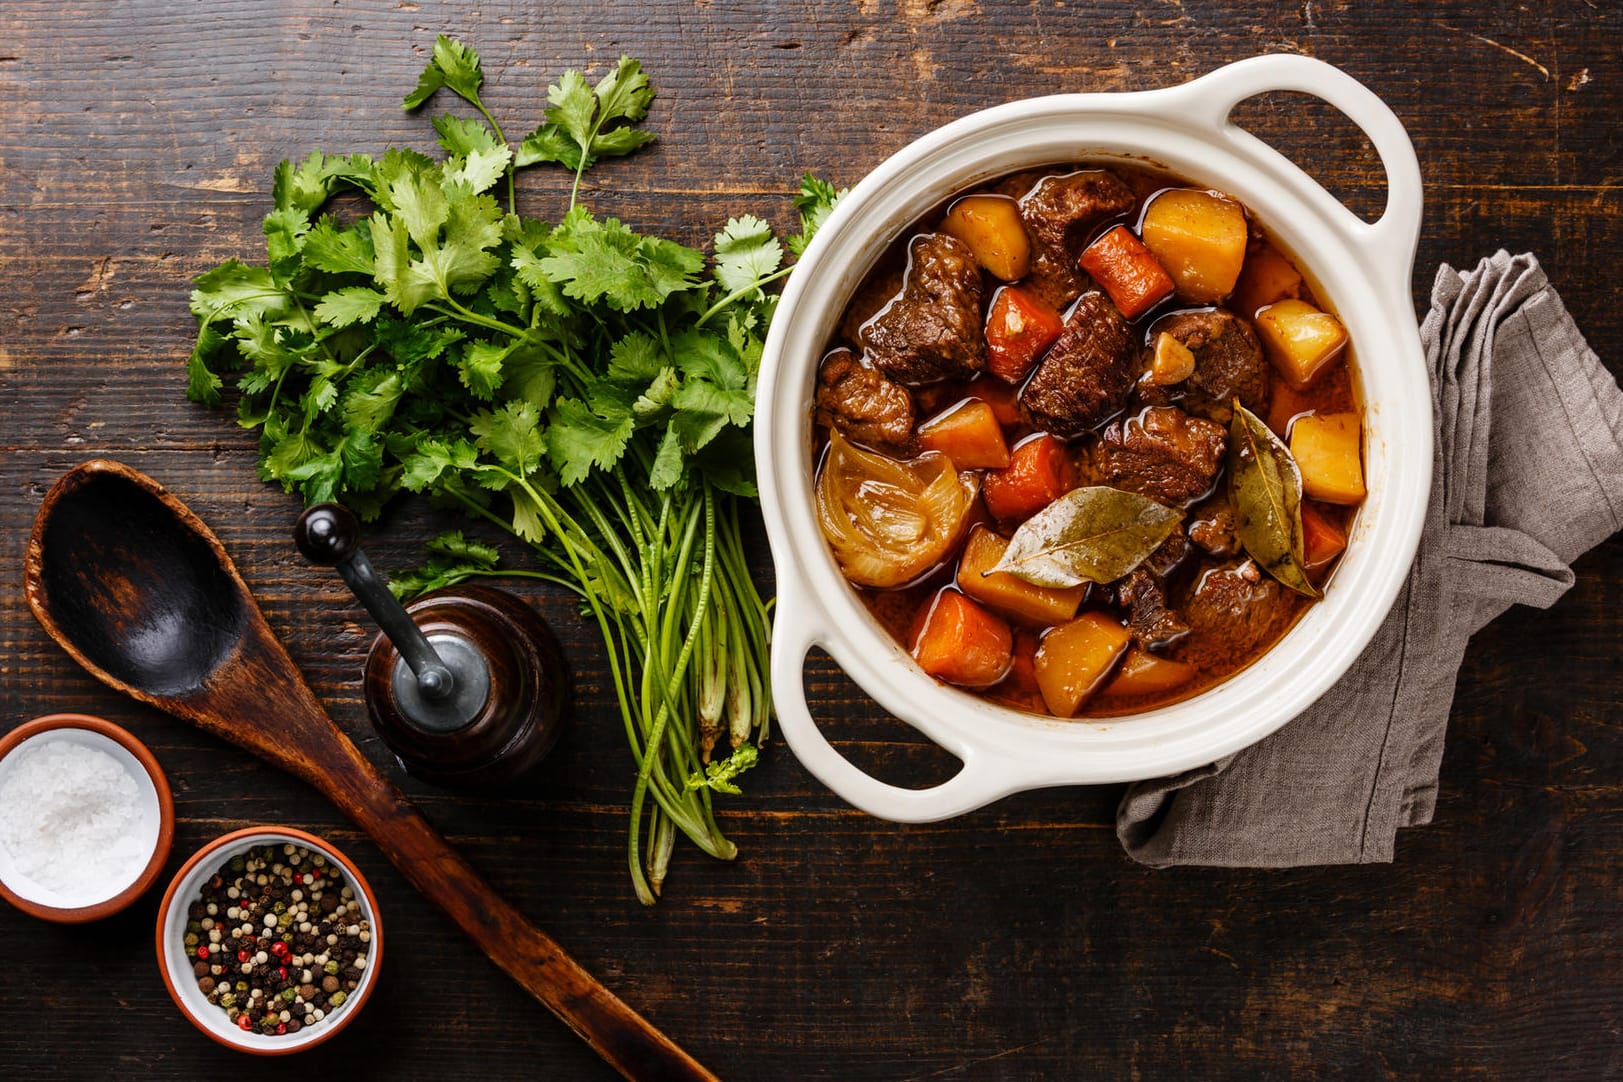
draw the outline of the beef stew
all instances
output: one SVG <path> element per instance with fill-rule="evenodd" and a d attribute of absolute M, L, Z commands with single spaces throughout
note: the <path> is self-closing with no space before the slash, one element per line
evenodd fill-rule
<path fill-rule="evenodd" d="M 818 517 L 842 570 L 873 614 L 931 676 L 1007 706 L 1060 717 L 1129 714 L 1191 697 L 1246 667 L 1277 641 L 1315 598 L 1334 569 L 1362 494 L 1360 417 L 1345 332 L 1288 258 L 1234 199 L 1146 169 L 1086 163 L 1016 174 L 961 194 L 898 239 L 850 300 L 819 371 L 815 411 Z"/>

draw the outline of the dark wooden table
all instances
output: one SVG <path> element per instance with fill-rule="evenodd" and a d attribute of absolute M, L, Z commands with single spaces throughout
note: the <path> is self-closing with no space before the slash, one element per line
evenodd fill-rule
<path fill-rule="evenodd" d="M 1428 207 L 1413 285 L 1422 308 L 1438 262 L 1467 266 L 1499 247 L 1537 252 L 1601 356 L 1623 367 L 1623 314 L 1615 278 L 1623 242 L 1623 10 L 1612 0 L 1513 6 L 1474 3 L 1238 5 L 1207 0 L 1079 4 L 904 0 L 844 5 L 659 1 L 461 4 L 359 1 L 6 0 L 0 27 L 0 727 L 60 709 L 101 713 L 150 744 L 173 781 L 179 822 L 170 869 L 208 838 L 248 822 L 292 823 L 331 837 L 362 862 L 379 894 L 391 941 L 380 991 L 347 1034 L 290 1065 L 216 1048 L 179 1017 L 159 983 L 150 938 L 157 893 L 95 927 L 54 927 L 0 910 L 0 1077 L 267 1078 L 291 1068 L 327 1078 L 609 1078 L 607 1067 L 473 949 L 322 799 L 236 750 L 114 696 L 70 664 L 28 615 L 20 589 L 23 542 L 44 491 L 65 468 L 98 454 L 120 458 L 162 479 L 215 526 L 335 718 L 381 763 L 356 688 L 370 630 L 334 578 L 301 562 L 286 539 L 295 501 L 255 479 L 255 436 L 182 399 L 189 278 L 229 256 L 259 257 L 272 165 L 311 148 L 373 151 L 432 140 L 427 119 L 398 109 L 437 31 L 460 35 L 485 55 L 488 103 L 513 129 L 529 130 L 557 73 L 635 54 L 655 77 L 657 147 L 594 173 L 593 206 L 697 245 L 729 214 L 751 212 L 789 225 L 793 181 L 807 169 L 848 184 L 921 132 L 976 108 L 1040 92 L 1156 88 L 1256 52 L 1299 51 L 1336 63 L 1383 95 L 1410 128 L 1425 171 Z M 1402 835 L 1394 865 L 1285 871 L 1146 870 L 1122 856 L 1111 828 L 1116 789 L 1032 792 L 938 826 L 900 827 L 854 812 L 808 776 L 779 743 L 724 814 L 743 855 L 727 866 L 682 849 L 659 907 L 646 911 L 632 898 L 622 857 L 630 765 L 593 637 L 558 596 L 537 595 L 578 662 L 578 721 L 529 794 L 497 803 L 405 784 L 492 881 L 614 988 L 724 1077 L 762 1079 L 1382 1077 L 1623 1077 L 1623 713 L 1621 542 L 1612 539 L 1578 563 L 1578 585 L 1549 612 L 1514 610 L 1476 637 L 1460 676 L 1435 824 Z M 1361 208 L 1380 205 L 1380 169 L 1349 125 L 1303 98 L 1282 95 L 1245 106 L 1244 119 Z M 821 667 L 812 691 L 863 760 L 892 776 L 933 770 L 928 753 Z M 438 523 L 406 504 L 373 532 L 375 561 L 405 566 Z M 565 189 L 556 175 L 524 184 L 528 212 L 547 218 Z"/>

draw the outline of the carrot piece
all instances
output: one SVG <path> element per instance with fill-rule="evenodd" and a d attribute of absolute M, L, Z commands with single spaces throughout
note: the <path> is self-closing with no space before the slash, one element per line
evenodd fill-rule
<path fill-rule="evenodd" d="M 999 521 L 1016 522 L 1029 517 L 1068 491 L 1071 471 L 1069 459 L 1064 444 L 1052 435 L 1043 433 L 1023 441 L 1012 450 L 1009 467 L 984 474 L 982 491 L 988 511 Z"/>
<path fill-rule="evenodd" d="M 1039 642 L 1039 635 L 1033 630 L 1017 628 L 1014 633 L 1012 661 L 1006 678 L 988 691 L 988 696 L 1001 703 L 1034 713 L 1044 713 L 1046 709 L 1035 677 L 1035 656 Z"/>
<path fill-rule="evenodd" d="M 1007 622 L 978 605 L 961 593 L 949 587 L 938 592 L 921 608 L 912 639 L 911 654 L 927 674 L 949 683 L 970 688 L 986 687 L 998 682 L 1008 672 L 1012 659 L 1012 632 Z"/>
<path fill-rule="evenodd" d="M 924 450 L 934 450 L 945 454 L 958 469 L 1004 468 L 1010 464 L 1010 453 L 994 411 L 989 404 L 978 399 L 965 399 L 921 423 L 917 429 L 919 446 Z"/>
<path fill-rule="evenodd" d="M 1004 286 L 998 290 L 989 308 L 985 329 L 987 345 L 987 370 L 993 375 L 1010 383 L 1018 383 L 1061 334 L 1064 324 L 1060 314 L 1036 296 L 1017 286 Z"/>
<path fill-rule="evenodd" d="M 1131 633 L 1126 628 L 1101 612 L 1088 612 L 1067 623 L 1052 629 L 1044 635 L 1034 661 L 1035 673 L 1044 701 L 1053 714 L 1063 717 L 1073 716 L 1084 701 L 1102 686 L 1131 641 Z"/>
<path fill-rule="evenodd" d="M 1175 288 L 1173 280 L 1144 244 L 1127 227 L 1118 225 L 1101 236 L 1086 249 L 1080 259 L 1081 268 L 1104 288 L 1123 316 L 1130 320 L 1138 317 L 1172 294 Z"/>
<path fill-rule="evenodd" d="M 971 531 L 960 560 L 957 575 L 957 585 L 967 596 L 1008 616 L 1042 626 L 1065 622 L 1073 617 L 1087 592 L 1087 585 L 1060 589 L 1034 585 L 1006 572 L 991 571 L 1005 553 L 1008 542 L 992 530 L 978 526 Z"/>
<path fill-rule="evenodd" d="M 1311 572 L 1325 568 L 1347 547 L 1346 531 L 1311 501 L 1303 501 L 1300 506 L 1304 540 L 1304 567 Z"/>
<path fill-rule="evenodd" d="M 967 386 L 966 393 L 987 403 L 992 409 L 999 423 L 1005 426 L 1017 425 L 1021 419 L 1017 388 L 1002 380 L 990 378 L 979 378 Z"/>

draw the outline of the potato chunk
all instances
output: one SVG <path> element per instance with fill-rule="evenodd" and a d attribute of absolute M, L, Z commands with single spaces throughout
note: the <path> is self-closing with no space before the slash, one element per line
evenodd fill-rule
<path fill-rule="evenodd" d="M 1352 505 L 1362 501 L 1366 492 L 1361 467 L 1361 424 L 1358 415 L 1351 413 L 1336 413 L 1299 417 L 1291 428 L 1290 449 L 1301 473 L 1304 493 L 1311 498 L 1334 504 Z"/>
<path fill-rule="evenodd" d="M 1052 713 L 1061 717 L 1072 717 L 1084 702 L 1103 684 L 1127 649 L 1132 637 L 1129 629 L 1102 613 L 1088 612 L 1067 623 L 1052 629 L 1043 637 L 1035 658 L 1036 678 L 1045 703 Z"/>
<path fill-rule="evenodd" d="M 1255 326 L 1266 355 L 1283 377 L 1296 388 L 1306 388 L 1318 373 L 1341 354 L 1348 340 L 1346 329 L 1335 317 L 1300 299 L 1285 299 L 1265 307 L 1256 314 Z"/>
<path fill-rule="evenodd" d="M 1040 626 L 1060 623 L 1073 618 L 1087 590 L 1087 585 L 1061 589 L 1036 586 L 1006 572 L 991 571 L 1001 559 L 1009 543 L 1003 537 L 983 526 L 975 526 L 971 532 L 960 560 L 957 576 L 958 587 L 969 597 L 1006 615 Z"/>
<path fill-rule="evenodd" d="M 976 194 L 958 200 L 949 210 L 940 228 L 969 247 L 980 265 L 993 275 L 1005 281 L 1013 281 L 1026 276 L 1030 262 L 1030 242 L 1020 215 L 1018 204 L 1009 197 L 991 194 Z"/>
<path fill-rule="evenodd" d="M 1299 297 L 1303 286 L 1303 277 L 1290 261 L 1271 245 L 1263 243 L 1251 249 L 1246 258 L 1229 306 L 1235 312 L 1251 319 L 1259 309 L 1283 299 Z"/>
<path fill-rule="evenodd" d="M 1247 226 L 1243 208 L 1232 199 L 1203 190 L 1173 189 L 1156 194 L 1145 212 L 1141 232 L 1143 242 L 1173 279 L 1179 299 L 1198 303 L 1215 303 L 1232 292 L 1246 258 Z"/>
<path fill-rule="evenodd" d="M 1186 663 L 1158 656 L 1134 645 L 1128 652 L 1116 674 L 1101 693 L 1115 697 L 1132 697 L 1165 694 L 1189 682 L 1196 674 L 1196 668 Z"/>

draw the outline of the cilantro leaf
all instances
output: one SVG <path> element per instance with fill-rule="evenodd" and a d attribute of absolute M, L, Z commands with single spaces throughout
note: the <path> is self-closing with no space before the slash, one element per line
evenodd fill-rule
<path fill-rule="evenodd" d="M 229 347 L 229 339 L 209 323 L 200 321 L 198 337 L 187 363 L 187 399 L 210 406 L 219 404 L 222 380 L 210 367 L 210 362 L 219 359 Z"/>
<path fill-rule="evenodd" d="M 461 118 L 451 114 L 443 114 L 431 122 L 439 135 L 438 144 L 452 157 L 465 157 L 476 151 L 494 151 L 501 145 L 490 127 L 482 121 L 474 118 Z"/>
<path fill-rule="evenodd" d="M 835 189 L 832 185 L 808 172 L 802 178 L 798 192 L 792 201 L 799 212 L 802 233 L 787 238 L 787 246 L 797 257 L 802 255 L 840 198 L 844 196 L 849 189 Z"/>
<path fill-rule="evenodd" d="M 783 249 L 775 237 L 769 224 L 749 214 L 739 218 L 730 219 L 722 231 L 715 235 L 715 278 L 726 293 L 759 296 L 762 281 L 779 269 L 783 260 Z"/>
<path fill-rule="evenodd" d="M 543 124 L 523 140 L 515 164 L 522 166 L 546 161 L 557 162 L 580 174 L 601 158 L 624 156 L 654 140 L 653 133 L 630 126 L 645 117 L 654 96 L 648 78 L 637 61 L 622 55 L 613 71 L 600 80 L 595 88 L 589 88 L 580 71 L 568 69 L 557 83 L 548 86 L 548 106 Z"/>
<path fill-rule="evenodd" d="M 693 791 L 704 788 L 733 795 L 740 795 L 742 791 L 736 783 L 736 777 L 756 765 L 758 761 L 758 749 L 753 744 L 741 744 L 726 760 L 708 763 L 701 774 L 695 770 L 685 781 L 686 790 Z"/>
<path fill-rule="evenodd" d="M 467 427 L 476 437 L 476 444 L 520 476 L 526 476 L 539 465 L 544 449 L 540 423 L 540 411 L 528 402 L 512 401 L 496 409 L 475 414 Z"/>
<path fill-rule="evenodd" d="M 368 323 L 377 317 L 385 298 L 382 294 L 371 288 L 363 286 L 343 288 L 326 294 L 316 307 L 313 313 L 317 319 L 340 328 L 359 323 Z"/>
<path fill-rule="evenodd" d="M 190 300 L 191 311 L 203 324 L 248 313 L 266 314 L 279 313 L 287 307 L 287 296 L 266 267 L 251 267 L 232 259 L 195 278 Z"/>
<path fill-rule="evenodd" d="M 374 370 L 354 382 L 343 398 L 341 409 L 345 424 L 370 432 L 379 432 L 393 415 L 396 407 L 406 390 L 399 371 Z"/>
<path fill-rule="evenodd" d="M 473 443 L 466 440 L 451 440 L 429 437 L 419 441 L 414 452 L 405 459 L 402 483 L 410 491 L 421 492 L 436 482 L 447 470 L 470 470 L 478 463 L 478 452 Z"/>
<path fill-rule="evenodd" d="M 358 273 L 371 276 L 374 266 L 374 256 L 370 235 L 364 219 L 353 228 L 342 230 L 330 216 L 323 216 L 311 228 L 304 238 L 302 254 L 305 265 L 333 273 Z"/>
<path fill-rule="evenodd" d="M 402 108 L 407 111 L 417 109 L 443 85 L 473 104 L 478 104 L 478 91 L 484 80 L 477 51 L 445 35 L 438 35 L 430 61 L 420 75 L 416 87 L 403 99 Z"/>
<path fill-rule="evenodd" d="M 611 468 L 624 452 L 634 427 L 630 416 L 617 419 L 600 417 L 578 398 L 563 398 L 554 403 L 549 422 L 547 440 L 549 457 L 564 485 L 576 485 L 589 474 L 594 466 L 605 469 Z"/>
<path fill-rule="evenodd" d="M 309 214 L 314 212 L 330 198 L 340 183 L 346 182 L 362 187 L 368 186 L 371 170 L 371 159 L 362 153 L 345 157 L 329 156 L 315 150 L 297 167 L 289 160 L 282 160 L 273 171 L 272 198 L 277 211 L 297 210 Z"/>
<path fill-rule="evenodd" d="M 651 334 L 640 331 L 633 331 L 614 341 L 609 350 L 608 378 L 616 382 L 636 384 L 645 384 L 656 378 L 666 365 L 659 343 Z"/>
<path fill-rule="evenodd" d="M 497 548 L 467 539 L 459 530 L 440 534 L 424 547 L 428 557 L 422 567 L 390 574 L 389 588 L 399 599 L 406 600 L 421 594 L 457 584 L 471 577 L 496 573 L 500 560 Z"/>
<path fill-rule="evenodd" d="M 532 544 L 539 544 L 546 538 L 548 531 L 539 505 L 534 497 L 520 485 L 509 485 L 506 491 L 510 498 L 513 506 L 512 527 L 515 535 Z"/>
<path fill-rule="evenodd" d="M 459 372 L 462 384 L 479 399 L 490 400 L 503 383 L 503 363 L 508 347 L 498 343 L 482 341 L 468 342 L 463 349 L 459 361 Z"/>
<path fill-rule="evenodd" d="M 448 185 L 454 184 L 464 186 L 472 193 L 484 192 L 497 184 L 505 174 L 512 159 L 512 152 L 507 146 L 502 146 L 487 150 L 474 150 L 464 158 L 455 158 L 448 161 L 445 176 Z"/>
<path fill-rule="evenodd" d="M 649 485 L 655 491 L 666 491 L 677 485 L 684 475 L 684 451 L 681 438 L 676 428 L 668 428 L 661 440 L 649 472 Z"/>
<path fill-rule="evenodd" d="M 583 156 L 579 146 L 568 134 L 552 123 L 544 123 L 523 139 L 514 160 L 515 167 L 521 167 L 546 162 L 556 162 L 573 171 L 581 168 Z"/>
<path fill-rule="evenodd" d="M 695 276 L 703 267 L 703 254 L 665 239 L 639 236 L 615 218 L 597 219 L 578 206 L 557 227 L 547 242 L 552 255 L 539 260 L 537 267 L 548 280 L 561 286 L 565 296 L 591 304 L 600 301 L 617 310 L 627 312 L 658 305 L 672 294 L 696 286 Z"/>
<path fill-rule="evenodd" d="M 307 212 L 299 207 L 273 210 L 263 221 L 262 228 L 267 244 L 267 261 L 273 277 L 280 284 L 288 283 L 300 262 L 304 239 L 310 228 L 310 222 Z"/>

